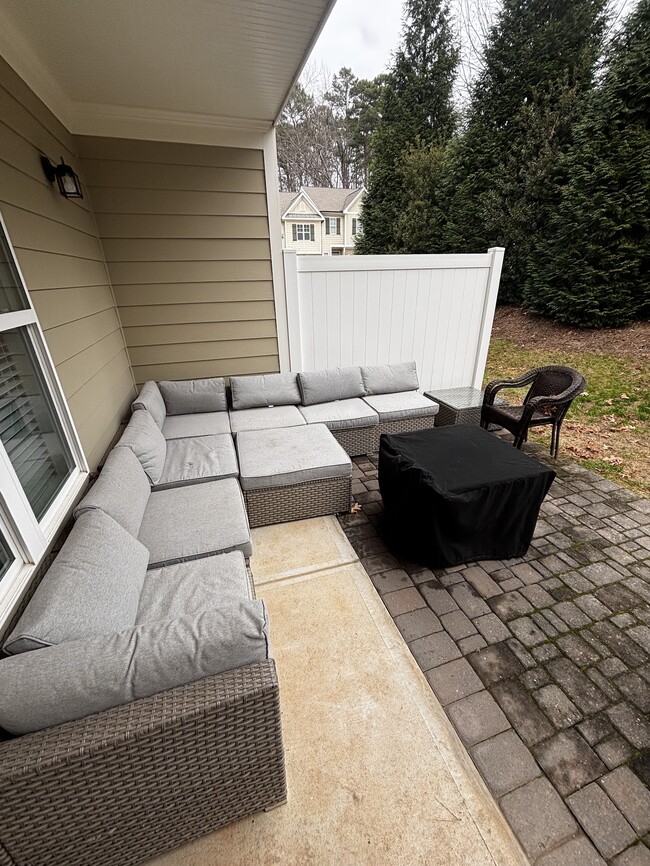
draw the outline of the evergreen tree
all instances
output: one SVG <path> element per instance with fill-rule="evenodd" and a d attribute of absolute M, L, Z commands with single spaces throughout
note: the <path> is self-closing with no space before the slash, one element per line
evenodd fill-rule
<path fill-rule="evenodd" d="M 571 140 L 583 93 L 592 86 L 594 69 L 601 47 L 605 23 L 605 0 L 506 0 L 487 39 L 483 67 L 472 93 L 465 132 L 453 146 L 450 156 L 450 172 L 446 180 L 448 221 L 436 229 L 444 237 L 442 247 L 455 251 L 478 251 L 497 245 L 506 247 L 499 301 L 519 302 L 535 234 L 545 230 L 554 204 L 554 165 Z"/>
<path fill-rule="evenodd" d="M 362 253 L 384 253 L 397 251 L 399 247 L 396 225 L 405 202 L 403 173 L 398 170 L 403 157 L 416 142 L 425 147 L 444 142 L 453 132 L 455 118 L 451 99 L 458 54 L 453 41 L 447 0 L 405 0 L 405 14 L 401 41 L 383 90 L 378 127 L 373 135 L 369 185 L 363 208 L 363 236 L 357 241 L 357 250 Z"/>
<path fill-rule="evenodd" d="M 650 1 L 641 0 L 610 47 L 608 68 L 599 86 L 590 94 L 583 118 L 576 127 L 575 141 L 561 163 L 561 176 L 566 178 L 560 203 L 548 227 L 538 238 L 524 292 L 525 305 L 531 310 L 569 324 L 593 327 L 624 325 L 636 317 L 650 312 Z"/>

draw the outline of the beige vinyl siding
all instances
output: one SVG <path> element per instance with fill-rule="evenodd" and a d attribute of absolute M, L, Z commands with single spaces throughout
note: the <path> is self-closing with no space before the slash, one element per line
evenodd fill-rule
<path fill-rule="evenodd" d="M 80 137 L 76 138 L 91 193 L 99 233 L 137 382 L 277 371 L 279 367 L 262 150 Z"/>
<path fill-rule="evenodd" d="M 62 155 L 79 172 L 85 190 L 85 181 L 73 138 L 56 118 L 4 61 L 0 60 L 0 208 L 67 399 L 90 466 L 94 469 L 113 438 L 134 394 L 133 381 L 123 337 L 89 200 L 65 200 L 45 178 L 40 163 L 41 152 L 58 162 Z"/>

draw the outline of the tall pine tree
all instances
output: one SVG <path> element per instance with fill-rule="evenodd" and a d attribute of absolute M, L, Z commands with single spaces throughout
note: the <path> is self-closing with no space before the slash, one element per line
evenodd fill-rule
<path fill-rule="evenodd" d="M 448 221 L 438 229 L 444 238 L 443 248 L 458 251 L 478 251 L 497 244 L 506 248 L 499 301 L 519 303 L 531 253 L 531 239 L 546 228 L 554 203 L 553 165 L 570 142 L 583 93 L 592 86 L 594 67 L 602 46 L 606 0 L 505 0 L 485 47 L 483 68 L 474 87 L 465 132 L 451 147 L 450 172 L 446 179 Z"/>
<path fill-rule="evenodd" d="M 357 241 L 357 251 L 365 254 L 394 252 L 400 247 L 396 226 L 405 203 L 404 174 L 398 170 L 403 157 L 413 145 L 430 146 L 447 140 L 454 130 L 454 115 L 452 93 L 458 55 L 453 39 L 447 0 L 406 0 L 401 43 L 395 57 L 382 94 L 380 121 L 372 139 L 372 155 L 368 190 L 363 207 L 363 236 Z"/>
<path fill-rule="evenodd" d="M 560 203 L 548 227 L 538 238 L 524 292 L 525 305 L 531 310 L 569 324 L 593 327 L 625 325 L 635 317 L 650 314 L 650 0 L 641 0 L 611 45 L 606 75 L 589 97 L 583 118 L 576 128 L 575 141 L 562 162 L 561 171 L 566 180 Z"/>

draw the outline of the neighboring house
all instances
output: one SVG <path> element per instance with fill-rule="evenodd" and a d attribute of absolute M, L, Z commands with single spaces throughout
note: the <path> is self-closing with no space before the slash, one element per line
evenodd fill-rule
<path fill-rule="evenodd" d="M 301 254 L 330 255 L 354 255 L 356 237 L 361 231 L 361 211 L 365 188 L 351 189 L 311 187 L 302 187 L 298 193 L 280 192 L 280 207 L 283 248 L 293 250 Z"/>

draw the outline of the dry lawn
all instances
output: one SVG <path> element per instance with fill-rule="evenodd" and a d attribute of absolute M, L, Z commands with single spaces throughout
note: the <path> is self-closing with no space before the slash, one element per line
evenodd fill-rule
<path fill-rule="evenodd" d="M 484 381 L 518 375 L 534 367 L 555 363 L 567 365 L 579 370 L 587 380 L 587 391 L 574 402 L 562 428 L 559 453 L 644 496 L 650 496 L 650 323 L 642 322 L 628 328 L 593 331 L 572 329 L 531 316 L 516 308 L 501 307 L 497 309 Z M 550 442 L 550 432 L 531 432 L 530 441 Z"/>

